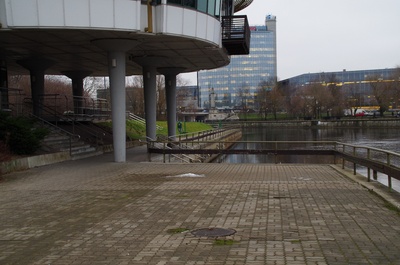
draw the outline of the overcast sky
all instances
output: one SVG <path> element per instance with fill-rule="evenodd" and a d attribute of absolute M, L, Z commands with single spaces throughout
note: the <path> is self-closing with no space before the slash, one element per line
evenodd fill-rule
<path fill-rule="evenodd" d="M 329 72 L 333 71 L 390 68 L 400 66 L 400 0 L 254 0 L 250 6 L 235 15 L 247 14 L 250 25 L 264 25 L 266 15 L 271 14 L 277 16 L 277 45 L 278 79 L 281 80 L 309 72 Z M 189 79 L 191 84 L 195 84 L 194 75 L 185 75 L 184 79 Z"/>

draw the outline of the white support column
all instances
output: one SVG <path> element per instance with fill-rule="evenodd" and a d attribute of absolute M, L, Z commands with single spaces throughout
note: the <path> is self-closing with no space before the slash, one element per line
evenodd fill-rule
<path fill-rule="evenodd" d="M 126 70 L 125 61 L 125 52 L 117 51 L 112 51 L 108 53 L 108 62 L 110 83 L 112 114 L 113 139 L 114 157 L 115 162 L 126 162 L 126 103 L 125 80 L 125 74 Z"/>
<path fill-rule="evenodd" d="M 159 72 L 162 73 L 165 77 L 166 100 L 167 108 L 167 114 L 168 134 L 169 140 L 175 140 L 176 132 L 176 110 L 177 106 L 176 99 L 176 76 L 180 73 L 184 71 L 184 68 L 158 68 Z"/>
<path fill-rule="evenodd" d="M 125 53 L 129 50 L 135 47 L 138 43 L 137 41 L 128 39 L 103 39 L 92 42 L 108 52 L 108 65 L 110 82 L 112 113 L 113 142 L 114 156 L 114 162 L 126 162 L 126 93 L 125 88 L 126 64 Z"/>
<path fill-rule="evenodd" d="M 157 72 L 155 66 L 143 66 L 143 76 L 144 90 L 145 108 L 146 130 L 146 137 L 152 140 L 156 140 L 156 107 L 157 99 L 156 82 L 156 78 Z"/>

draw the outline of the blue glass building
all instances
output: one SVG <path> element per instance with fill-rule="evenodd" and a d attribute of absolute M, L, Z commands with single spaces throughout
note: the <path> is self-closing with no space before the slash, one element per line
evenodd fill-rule
<path fill-rule="evenodd" d="M 250 107 L 254 106 L 254 99 L 261 83 L 267 84 L 271 88 L 276 82 L 277 77 L 276 22 L 276 17 L 268 14 L 265 26 L 251 26 L 250 55 L 236 55 L 231 56 L 231 61 L 229 65 L 221 68 L 198 72 L 199 97 L 201 107 L 205 108 L 209 108 L 209 99 L 210 91 L 213 89 L 216 95 L 216 107 L 231 107 L 240 106 L 242 101 L 246 100 L 246 106 Z"/>
<path fill-rule="evenodd" d="M 354 104 L 359 106 L 370 105 L 374 103 L 374 98 L 372 88 L 373 83 L 380 82 L 389 82 L 398 81 L 400 77 L 398 75 L 398 68 L 388 68 L 384 69 L 379 69 L 363 70 L 349 71 L 345 70 L 341 71 L 333 72 L 307 73 L 280 81 L 279 82 L 280 87 L 290 88 L 292 90 L 300 89 L 302 87 L 315 83 L 319 83 L 325 85 L 331 83 L 333 83 L 342 88 L 342 92 L 348 100 L 352 99 L 356 101 Z M 397 106 L 397 100 L 395 103 Z"/>

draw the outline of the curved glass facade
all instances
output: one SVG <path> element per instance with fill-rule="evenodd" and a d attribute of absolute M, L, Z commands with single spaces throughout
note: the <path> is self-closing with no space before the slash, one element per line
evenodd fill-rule
<path fill-rule="evenodd" d="M 233 107 L 241 105 L 244 98 L 248 107 L 254 106 L 254 100 L 258 88 L 262 82 L 267 82 L 272 86 L 275 84 L 277 76 L 276 53 L 276 45 L 275 16 L 268 22 L 273 24 L 268 26 L 269 30 L 264 26 L 250 26 L 251 32 L 250 55 L 243 55 L 231 56 L 231 63 L 226 67 L 205 71 L 200 71 L 198 75 L 198 82 L 200 93 L 200 103 L 202 108 L 209 108 L 209 98 L 210 90 L 213 88 L 216 95 L 216 107 Z"/>
<path fill-rule="evenodd" d="M 203 12 L 213 16 L 220 17 L 221 15 L 226 16 L 228 16 L 233 14 L 233 0 L 167 0 L 167 4 L 176 5 L 181 6 L 187 8 L 195 9 L 201 12 Z M 162 0 L 157 0 L 157 4 L 161 4 Z"/>

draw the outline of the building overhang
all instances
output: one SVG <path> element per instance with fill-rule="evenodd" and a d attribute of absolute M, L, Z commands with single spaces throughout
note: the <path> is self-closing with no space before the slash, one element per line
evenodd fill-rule
<path fill-rule="evenodd" d="M 53 66 L 49 68 L 46 74 L 60 74 L 65 71 L 74 70 L 90 70 L 94 76 L 103 76 L 108 75 L 107 60 L 107 53 L 92 43 L 92 41 L 100 38 L 121 39 L 132 39 L 141 43 L 127 52 L 127 75 L 141 74 L 141 66 L 135 63 L 135 57 L 164 57 L 163 63 L 159 67 L 178 67 L 185 68 L 185 72 L 190 72 L 207 69 L 211 69 L 227 65 L 230 61 L 224 49 L 206 42 L 189 38 L 184 38 L 162 34 L 146 34 L 100 30 L 50 29 L 19 29 L 17 30 L 0 30 L 0 52 L 6 60 L 9 74 L 23 74 L 28 72 L 16 62 L 18 61 L 34 57 L 46 58 L 55 62 Z"/>
<path fill-rule="evenodd" d="M 126 51 L 126 75 L 142 74 L 142 68 L 137 62 L 142 58 L 165 58 L 157 62 L 157 68 L 180 68 L 187 72 L 217 68 L 229 64 L 230 60 L 228 52 L 222 45 L 221 30 L 220 22 L 216 17 L 191 9 L 169 5 L 147 6 L 138 1 L 104 1 L 94 5 L 89 5 L 89 0 L 73 1 L 65 2 L 61 0 L 48 1 L 40 0 L 35 1 L 19 0 L 8 1 L 0 0 L 0 6 L 2 10 L 0 14 L 0 59 L 5 60 L 10 74 L 28 74 L 27 70 L 16 62 L 32 58 L 41 58 L 49 60 L 55 63 L 46 70 L 46 74 L 61 74 L 66 71 L 90 71 L 93 76 L 108 76 L 107 52 L 94 44 L 94 40 L 103 39 L 120 39 L 133 40 L 139 44 Z M 148 32 L 151 21 L 153 25 L 152 31 Z"/>

